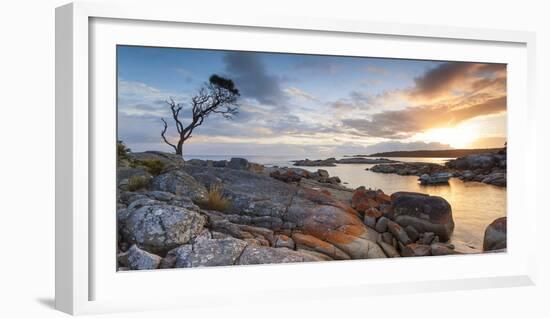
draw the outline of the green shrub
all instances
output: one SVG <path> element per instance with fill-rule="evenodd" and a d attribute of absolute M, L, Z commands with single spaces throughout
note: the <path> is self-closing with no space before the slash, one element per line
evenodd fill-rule
<path fill-rule="evenodd" d="M 210 187 L 206 201 L 204 204 L 204 208 L 211 210 L 214 210 L 222 212 L 228 211 L 231 207 L 231 203 L 229 199 L 224 196 L 220 185 L 217 184 Z"/>
<path fill-rule="evenodd" d="M 126 147 L 126 146 L 123 141 L 119 140 L 117 142 L 117 158 L 118 160 L 122 160 L 124 159 L 129 160 L 129 158 L 128 153 L 131 152 L 131 149 Z"/>
<path fill-rule="evenodd" d="M 137 160 L 133 163 L 137 166 L 144 166 L 149 173 L 154 176 L 160 175 L 164 170 L 166 167 L 165 163 L 157 159 L 150 159 L 146 160 Z"/>
<path fill-rule="evenodd" d="M 149 182 L 149 178 L 145 176 L 133 176 L 129 178 L 128 183 L 128 187 L 129 191 L 134 191 L 145 188 L 148 184 Z"/>

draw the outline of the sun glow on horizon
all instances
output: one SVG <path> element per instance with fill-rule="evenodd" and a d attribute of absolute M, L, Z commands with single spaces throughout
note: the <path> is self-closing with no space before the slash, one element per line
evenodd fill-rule
<path fill-rule="evenodd" d="M 423 133 L 417 135 L 418 140 L 429 142 L 439 142 L 450 146 L 457 149 L 468 148 L 479 136 L 475 130 L 470 127 L 466 128 L 457 126 L 452 128 L 441 128 L 431 129 Z"/>

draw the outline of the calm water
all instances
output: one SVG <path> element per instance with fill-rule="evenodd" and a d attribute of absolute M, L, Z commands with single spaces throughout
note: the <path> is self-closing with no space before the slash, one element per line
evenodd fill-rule
<path fill-rule="evenodd" d="M 320 168 L 328 171 L 331 176 L 338 176 L 347 187 L 354 188 L 361 186 L 376 189 L 381 189 L 388 194 L 399 191 L 406 191 L 419 192 L 444 197 L 452 206 L 455 229 L 451 242 L 455 244 L 458 250 L 465 252 L 473 252 L 481 250 L 485 227 L 495 219 L 506 215 L 506 188 L 502 188 L 477 182 L 463 182 L 458 179 L 452 178 L 449 185 L 429 186 L 423 186 L 418 183 L 416 176 L 401 176 L 394 174 L 382 174 L 364 170 L 372 167 L 372 164 L 344 164 L 333 167 L 300 167 L 311 171 L 315 171 Z M 291 160 L 297 160 L 302 158 L 250 156 L 242 156 L 250 161 L 263 164 L 267 166 L 292 166 Z M 449 158 L 390 158 L 399 161 L 444 163 Z M 217 160 L 230 159 L 226 156 L 190 156 L 185 159 L 195 158 Z"/>

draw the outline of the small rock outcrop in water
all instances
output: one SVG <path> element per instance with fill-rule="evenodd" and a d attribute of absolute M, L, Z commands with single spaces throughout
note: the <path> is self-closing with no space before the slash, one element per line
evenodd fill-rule
<path fill-rule="evenodd" d="M 465 181 L 476 181 L 503 187 L 506 187 L 506 178 L 507 158 L 506 151 L 504 149 L 498 152 L 470 155 L 446 162 L 447 167 L 456 171 L 456 176 Z"/>
<path fill-rule="evenodd" d="M 182 164 L 176 158 L 174 163 L 166 163 L 171 167 L 133 191 L 129 191 L 125 184 L 119 182 L 117 206 L 118 246 L 118 265 L 120 270 L 136 269 L 176 268 L 319 261 L 458 254 L 452 245 L 445 243 L 451 235 L 454 227 L 451 208 L 443 198 L 419 194 L 399 192 L 389 196 L 382 191 L 360 187 L 355 190 L 346 188 L 325 170 L 310 172 L 297 168 L 269 168 L 240 159 L 225 161 L 210 161 L 196 160 Z M 209 210 L 206 203 L 212 199 L 212 189 L 230 203 L 221 211 Z M 121 173 L 126 181 L 136 175 L 143 175 L 143 170 L 125 170 Z M 488 240 L 498 236 L 488 229 L 486 233 Z M 171 157 L 154 153 L 166 160 Z"/>
<path fill-rule="evenodd" d="M 483 251 L 490 251 L 501 250 L 506 249 L 507 245 L 507 217 L 502 217 L 495 220 L 486 228 L 484 237 L 483 246 Z"/>
<path fill-rule="evenodd" d="M 431 175 L 427 174 L 424 174 L 419 177 L 419 180 L 421 184 L 426 185 L 447 184 L 448 184 L 449 180 L 453 175 L 451 173 L 439 172 L 441 173 L 436 173 Z"/>

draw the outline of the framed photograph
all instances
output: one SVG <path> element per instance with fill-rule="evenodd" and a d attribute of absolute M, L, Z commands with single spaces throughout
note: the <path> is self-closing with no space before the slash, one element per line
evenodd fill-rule
<path fill-rule="evenodd" d="M 535 230 L 535 206 L 525 190 L 535 175 L 527 161 L 534 153 L 533 97 L 534 35 L 527 32 L 483 30 L 358 21 L 302 20 L 279 16 L 226 16 L 216 10 L 203 12 L 188 4 L 160 9 L 79 3 L 59 7 L 56 12 L 56 309 L 73 314 L 269 301 L 377 295 L 406 291 L 432 291 L 533 285 L 534 250 L 529 238 Z"/>

